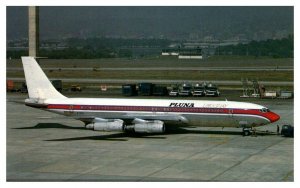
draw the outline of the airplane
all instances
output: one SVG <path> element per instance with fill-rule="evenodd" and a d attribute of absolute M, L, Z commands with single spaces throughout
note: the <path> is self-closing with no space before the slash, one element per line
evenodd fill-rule
<path fill-rule="evenodd" d="M 161 133 L 165 132 L 166 125 L 214 127 L 232 127 L 243 128 L 243 135 L 249 135 L 253 127 L 266 125 L 278 121 L 281 117 L 264 106 L 251 103 L 226 101 L 194 100 L 153 99 L 131 99 L 109 98 L 68 98 L 56 90 L 47 77 L 37 62 L 34 57 L 22 57 L 22 61 L 28 90 L 29 98 L 25 100 L 25 105 L 67 116 L 84 122 L 86 128 L 96 131 L 133 131 L 137 133 Z"/>

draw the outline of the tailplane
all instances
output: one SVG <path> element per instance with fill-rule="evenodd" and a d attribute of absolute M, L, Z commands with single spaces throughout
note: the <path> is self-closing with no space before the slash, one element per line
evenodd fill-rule
<path fill-rule="evenodd" d="M 64 96 L 56 90 L 45 74 L 40 67 L 34 57 L 22 57 L 22 61 L 25 75 L 26 82 L 29 96 L 29 98 L 34 99 L 60 99 L 67 98 Z"/>

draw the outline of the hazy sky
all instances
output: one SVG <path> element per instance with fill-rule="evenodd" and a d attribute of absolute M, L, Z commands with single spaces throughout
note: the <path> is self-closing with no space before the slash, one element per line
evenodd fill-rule
<path fill-rule="evenodd" d="M 255 39 L 255 37 L 269 38 L 280 34 L 284 35 L 293 33 L 293 7 L 203 7 L 197 7 L 40 7 L 40 31 L 41 39 L 48 38 L 58 38 L 72 36 L 79 36 L 83 37 L 88 36 L 137 37 L 153 37 L 176 38 L 183 38 L 194 37 L 202 38 L 206 36 L 211 36 L 222 39 L 226 39 L 234 37 L 238 35 L 245 36 L 250 39 Z M 27 13 L 27 7 L 7 7 L 7 38 L 11 39 L 27 37 Z"/>

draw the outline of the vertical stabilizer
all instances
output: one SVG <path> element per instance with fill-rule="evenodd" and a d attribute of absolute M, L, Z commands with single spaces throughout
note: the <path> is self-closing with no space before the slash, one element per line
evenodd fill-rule
<path fill-rule="evenodd" d="M 25 75 L 26 82 L 28 90 L 29 98 L 38 99 L 58 99 L 67 98 L 64 96 L 56 90 L 43 71 L 34 58 L 35 57 L 22 57 L 22 61 Z"/>

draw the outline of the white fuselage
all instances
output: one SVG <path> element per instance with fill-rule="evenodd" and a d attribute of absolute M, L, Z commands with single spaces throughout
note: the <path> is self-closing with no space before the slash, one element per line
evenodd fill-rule
<path fill-rule="evenodd" d="M 261 126 L 273 122 L 275 117 L 273 112 L 260 112 L 264 107 L 256 104 L 240 102 L 220 101 L 180 100 L 168 100 L 146 99 L 125 99 L 103 98 L 98 99 L 92 98 L 68 98 L 64 99 L 48 99 L 43 102 L 47 105 L 47 110 L 75 118 L 80 119 L 99 117 L 106 119 L 121 119 L 130 121 L 136 118 L 147 120 L 160 120 L 168 124 L 176 124 L 207 127 L 211 126 L 216 127 L 244 127 Z"/>

